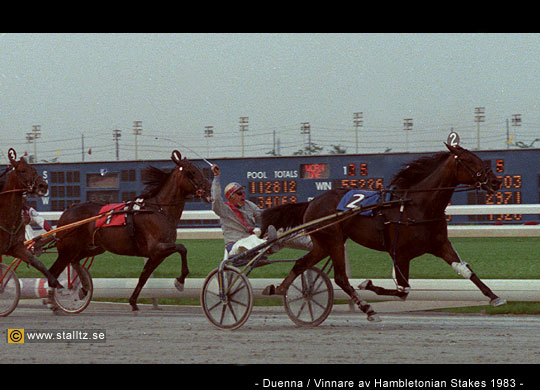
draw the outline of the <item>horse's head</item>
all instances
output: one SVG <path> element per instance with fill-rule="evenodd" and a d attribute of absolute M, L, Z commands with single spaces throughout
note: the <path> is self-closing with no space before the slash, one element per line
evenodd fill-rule
<path fill-rule="evenodd" d="M 181 179 L 183 183 L 182 185 L 186 192 L 190 194 L 193 194 L 204 199 L 205 201 L 210 203 L 212 201 L 211 194 L 211 184 L 204 176 L 200 169 L 194 164 L 185 158 L 183 160 L 179 151 L 175 150 L 172 153 L 171 158 L 179 168 L 178 169 L 182 174 Z"/>
<path fill-rule="evenodd" d="M 502 181 L 496 177 L 496 176 L 488 165 L 472 152 L 459 146 L 452 146 L 448 144 L 445 144 L 455 158 L 456 164 L 456 173 L 457 179 L 460 184 L 468 184 L 476 186 L 479 189 L 485 190 L 489 193 L 493 193 L 501 187 Z"/>
<path fill-rule="evenodd" d="M 40 176 L 35 168 L 27 163 L 23 156 L 18 162 L 16 159 L 16 154 L 15 150 L 11 148 L 8 152 L 10 163 L 13 168 L 10 174 L 14 176 L 13 182 L 14 184 L 12 189 L 19 189 L 27 192 L 28 196 L 42 196 L 46 194 L 48 189 L 48 183 Z"/>

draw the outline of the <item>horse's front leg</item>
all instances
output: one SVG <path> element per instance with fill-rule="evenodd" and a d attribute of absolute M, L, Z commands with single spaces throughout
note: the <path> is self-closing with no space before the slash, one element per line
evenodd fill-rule
<path fill-rule="evenodd" d="M 180 244 L 175 244 L 175 251 L 180 254 L 181 258 L 181 275 L 175 279 L 174 285 L 178 291 L 182 292 L 184 289 L 184 285 L 185 279 L 189 273 L 189 270 L 187 262 L 187 250 L 184 245 Z"/>
<path fill-rule="evenodd" d="M 175 278 L 174 284 L 176 289 L 181 292 L 184 290 L 184 286 L 185 280 L 189 272 L 187 260 L 187 250 L 185 246 L 181 244 L 171 243 L 158 243 L 153 250 L 152 253 L 156 253 L 156 257 L 157 256 L 165 258 L 169 256 L 174 253 L 178 253 L 181 257 L 181 273 L 179 277 Z"/>
<path fill-rule="evenodd" d="M 461 276 L 472 281 L 480 290 L 484 295 L 490 299 L 490 305 L 494 307 L 503 305 L 507 303 L 506 299 L 502 299 L 495 294 L 493 292 L 488 286 L 484 284 L 467 263 L 463 262 L 449 241 L 446 241 L 441 247 L 440 251 L 434 254 L 442 258 L 446 262 Z"/>
<path fill-rule="evenodd" d="M 132 311 L 138 311 L 139 309 L 136 303 L 142 289 L 153 272 L 157 267 L 163 261 L 165 257 L 159 256 L 148 258 L 144 266 L 141 274 L 139 278 L 138 283 L 129 299 L 129 303 L 132 307 Z"/>
<path fill-rule="evenodd" d="M 263 295 L 285 295 L 289 287 L 296 277 L 302 273 L 308 268 L 316 264 L 325 257 L 327 256 L 327 252 L 323 250 L 320 246 L 314 245 L 313 249 L 305 255 L 296 260 L 295 264 L 285 279 L 281 282 L 279 286 L 275 287 L 273 284 L 266 287 L 262 292 Z"/>

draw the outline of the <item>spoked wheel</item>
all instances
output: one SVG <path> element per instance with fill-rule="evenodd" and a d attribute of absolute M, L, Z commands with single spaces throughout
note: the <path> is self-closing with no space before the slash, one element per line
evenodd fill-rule
<path fill-rule="evenodd" d="M 251 285 L 247 277 L 236 268 L 229 266 L 225 266 L 223 272 L 223 282 L 225 295 L 220 297 L 220 289 L 218 280 L 220 273 L 218 269 L 214 269 L 207 277 L 204 282 L 201 294 L 201 305 L 208 320 L 216 327 L 223 330 L 234 330 L 239 328 L 246 322 L 249 317 L 253 307 L 253 294 Z"/>
<path fill-rule="evenodd" d="M 62 289 L 55 289 L 54 296 L 54 302 L 59 309 L 67 313 L 74 314 L 79 313 L 86 309 L 92 299 L 93 291 L 93 283 L 89 271 L 78 264 L 74 264 L 72 265 L 68 265 L 59 277 L 58 280 L 65 287 Z"/>
<path fill-rule="evenodd" d="M 20 285 L 19 280 L 17 276 L 14 271 L 10 269 L 7 265 L 0 263 L 0 317 L 8 316 L 17 306 L 19 301 L 20 295 Z"/>
<path fill-rule="evenodd" d="M 293 322 L 299 326 L 317 326 L 323 322 L 328 316 L 332 310 L 334 295 L 332 283 L 327 274 L 316 267 L 311 267 L 306 270 L 295 278 L 283 297 L 283 301 L 286 313 Z"/>

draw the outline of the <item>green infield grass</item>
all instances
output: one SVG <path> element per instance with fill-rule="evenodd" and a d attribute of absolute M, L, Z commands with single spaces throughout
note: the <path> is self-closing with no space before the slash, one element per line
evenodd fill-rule
<path fill-rule="evenodd" d="M 538 256 L 539 239 L 535 238 L 452 238 L 452 243 L 462 260 L 468 263 L 481 279 L 540 279 L 540 262 Z M 392 260 L 387 253 L 374 251 L 348 241 L 347 248 L 349 256 L 352 278 L 392 278 Z M 223 256 L 223 240 L 183 240 L 188 252 L 188 263 L 190 271 L 188 278 L 205 278 L 211 270 L 217 267 Z M 138 278 L 144 263 L 143 258 L 118 256 L 107 252 L 96 257 L 90 271 L 93 278 Z M 411 262 L 410 279 L 443 279 L 462 278 L 442 260 L 431 255 L 424 255 Z M 540 303 L 513 303 L 499 308 L 483 307 L 456 309 L 460 311 L 484 311 L 489 314 L 514 312 L 519 313 L 540 313 Z M 292 266 L 292 263 L 278 263 L 256 268 L 248 277 L 279 278 L 285 277 Z M 174 254 L 165 260 L 154 272 L 154 277 L 170 278 L 180 276 L 180 255 Z M 41 277 L 41 273 L 21 263 L 16 273 L 20 278 Z M 292 259 L 300 257 L 304 252 L 290 249 L 283 249 L 270 257 Z M 39 259 L 48 267 L 55 261 L 56 254 L 45 253 Z M 4 257 L 4 263 L 13 259 Z M 279 300 L 269 300 L 281 304 Z"/>

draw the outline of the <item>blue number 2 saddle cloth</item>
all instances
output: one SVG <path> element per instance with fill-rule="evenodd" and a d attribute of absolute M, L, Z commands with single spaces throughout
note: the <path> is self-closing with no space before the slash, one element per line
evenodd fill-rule
<path fill-rule="evenodd" d="M 374 205 L 378 203 L 381 195 L 380 191 L 353 190 L 346 193 L 342 198 L 340 202 L 337 207 L 338 210 L 347 210 L 356 208 L 361 206 L 365 207 Z M 373 216 L 373 210 L 366 210 L 368 211 L 361 212 L 360 215 Z"/>

